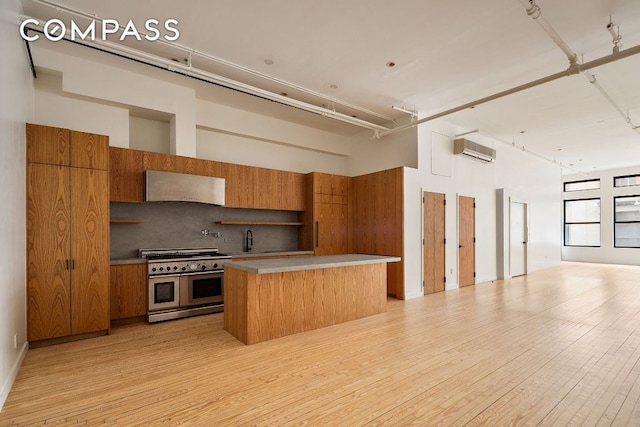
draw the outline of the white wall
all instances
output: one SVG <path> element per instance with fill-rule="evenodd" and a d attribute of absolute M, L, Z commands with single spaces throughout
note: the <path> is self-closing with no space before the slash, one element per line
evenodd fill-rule
<path fill-rule="evenodd" d="M 170 154 L 170 123 L 166 122 L 138 117 L 128 116 L 129 123 L 129 148 L 139 150 Z"/>
<path fill-rule="evenodd" d="M 4 54 L 0 70 L 0 84 L 2 95 L 0 99 L 0 169 L 0 193 L 2 201 L 2 220 L 0 224 L 0 290 L 0 374 L 0 409 L 5 402 L 23 359 L 27 352 L 26 291 L 26 227 L 25 214 L 26 199 L 25 176 L 26 172 L 25 123 L 33 118 L 33 96 L 31 72 L 28 65 L 25 47 L 18 30 L 18 15 L 21 10 L 19 0 L 0 1 L 0 51 Z M 17 335 L 17 348 L 14 348 L 14 335 Z"/>
<path fill-rule="evenodd" d="M 58 127 L 109 136 L 109 144 L 113 146 L 129 148 L 129 113 L 127 109 L 79 99 L 69 94 L 62 93 L 62 80 L 60 75 L 40 72 L 34 83 L 35 89 L 35 124 Z"/>
<path fill-rule="evenodd" d="M 514 200 L 528 202 L 530 235 L 528 251 L 528 271 L 532 272 L 559 264 L 561 235 L 560 223 L 560 167 L 494 142 L 475 138 L 478 142 L 496 149 L 498 158 L 494 164 L 481 163 L 453 155 L 452 142 L 455 137 L 455 129 L 443 122 L 429 122 L 418 126 L 418 145 L 419 165 L 418 169 L 405 168 L 404 240 L 405 272 L 405 294 L 407 298 L 422 296 L 422 213 L 421 196 L 423 191 L 427 191 L 446 194 L 446 257 L 447 289 L 458 288 L 458 196 L 474 197 L 476 201 L 476 284 L 498 279 L 497 206 L 496 189 L 501 188 Z M 450 145 L 448 160 L 439 146 L 434 148 L 432 144 L 443 144 L 448 140 Z"/>
<path fill-rule="evenodd" d="M 568 261 L 640 265 L 640 249 L 634 248 L 614 248 L 614 197 L 628 195 L 640 195 L 640 187 L 613 187 L 613 177 L 640 174 L 640 167 L 629 168 L 594 172 L 590 172 L 588 176 L 582 175 L 563 175 L 563 182 L 572 181 L 579 181 L 600 178 L 601 189 L 569 192 L 563 193 L 563 200 L 594 198 L 601 198 L 601 247 L 597 248 L 587 247 L 562 247 L 562 259 Z"/>

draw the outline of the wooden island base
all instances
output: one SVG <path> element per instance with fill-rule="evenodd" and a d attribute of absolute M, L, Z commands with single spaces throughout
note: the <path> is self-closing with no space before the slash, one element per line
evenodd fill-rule
<path fill-rule="evenodd" d="M 386 311 L 387 268 L 386 263 L 382 263 L 259 274 L 241 270 L 230 266 L 225 266 L 225 295 L 224 326 L 225 330 L 244 343 L 251 344 L 357 319 Z"/>

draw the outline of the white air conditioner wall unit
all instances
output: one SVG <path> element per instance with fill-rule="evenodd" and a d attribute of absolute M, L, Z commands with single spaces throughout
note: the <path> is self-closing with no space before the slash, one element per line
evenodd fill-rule
<path fill-rule="evenodd" d="M 496 151 L 493 149 L 466 139 L 461 138 L 454 140 L 454 154 L 461 154 L 475 160 L 486 162 L 493 162 L 496 158 Z"/>

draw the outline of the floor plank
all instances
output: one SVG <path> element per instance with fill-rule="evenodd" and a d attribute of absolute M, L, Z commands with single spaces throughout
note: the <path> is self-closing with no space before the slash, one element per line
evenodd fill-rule
<path fill-rule="evenodd" d="M 319 425 L 465 425 L 469 426 L 534 425 L 640 425 L 640 287 L 637 280 L 640 267 L 566 263 L 559 267 L 505 281 L 498 281 L 429 295 L 408 301 L 389 300 L 387 313 L 249 346 L 245 346 L 223 330 L 223 313 L 154 324 L 132 324 L 114 328 L 109 336 L 29 350 L 0 417 L 0 426 L 68 425 L 214 425 L 218 426 Z"/>

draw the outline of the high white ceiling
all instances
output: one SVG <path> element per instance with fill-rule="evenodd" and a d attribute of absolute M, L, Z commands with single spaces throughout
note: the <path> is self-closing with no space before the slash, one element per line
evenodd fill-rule
<path fill-rule="evenodd" d="M 391 109 L 392 104 L 416 111 L 423 118 L 567 69 L 570 64 L 566 56 L 526 11 L 527 0 L 396 0 L 334 0 L 312 1 L 290 0 L 192 0 L 180 2 L 173 0 L 54 0 L 58 3 L 104 18 L 113 18 L 124 24 L 131 18 L 141 29 L 148 18 L 179 20 L 180 39 L 176 42 L 228 63 L 191 56 L 195 67 L 294 98 L 389 127 L 400 126 L 379 116 L 385 116 L 396 120 L 407 119 L 404 113 Z M 475 130 L 498 141 L 509 142 L 581 172 L 638 165 L 640 161 L 640 130 L 631 128 L 640 124 L 640 53 L 591 70 L 604 94 L 582 74 L 570 76 L 443 117 L 462 133 Z M 543 18 L 578 56 L 580 64 L 612 54 L 613 44 L 607 25 L 613 21 L 622 36 L 622 51 L 640 45 L 640 0 L 537 0 Z M 244 103 L 243 107 L 340 133 L 357 133 L 363 129 L 262 100 L 229 97 L 229 103 Z M 33 0 L 23 0 L 24 14 L 45 20 L 56 16 L 67 22 L 75 16 Z M 133 47 L 182 62 L 189 56 L 185 52 L 154 42 L 132 42 Z M 197 95 L 206 99 L 208 90 L 201 85 Z M 325 95 L 321 97 L 310 95 L 309 91 Z"/>

